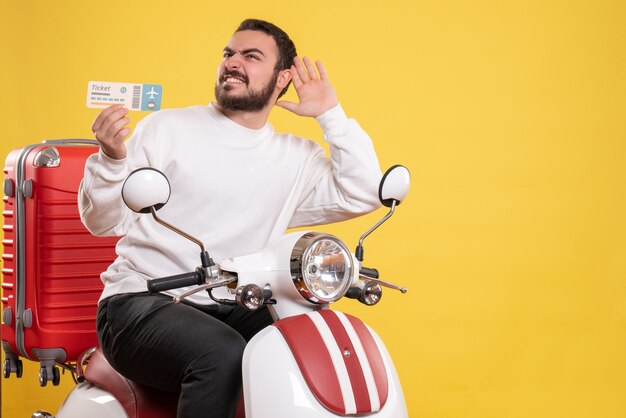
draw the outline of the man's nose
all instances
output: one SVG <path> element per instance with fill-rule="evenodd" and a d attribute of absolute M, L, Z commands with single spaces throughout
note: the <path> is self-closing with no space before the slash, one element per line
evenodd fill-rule
<path fill-rule="evenodd" d="M 230 70 L 235 69 L 239 69 L 241 66 L 241 61 L 238 53 L 237 55 L 236 53 L 231 56 L 227 58 L 225 64 L 227 69 Z"/>

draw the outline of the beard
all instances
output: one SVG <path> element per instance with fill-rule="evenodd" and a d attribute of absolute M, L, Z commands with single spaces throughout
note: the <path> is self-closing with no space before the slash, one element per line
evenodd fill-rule
<path fill-rule="evenodd" d="M 225 71 L 219 78 L 215 85 L 215 95 L 218 105 L 225 110 L 236 111 L 240 111 L 257 112 L 262 110 L 269 102 L 277 84 L 278 71 L 274 72 L 273 76 L 265 87 L 259 91 L 250 91 L 239 96 L 232 96 L 227 93 L 233 88 L 223 84 L 227 76 L 235 76 L 243 80 L 246 86 L 248 85 L 248 78 L 243 74 L 236 71 Z"/>

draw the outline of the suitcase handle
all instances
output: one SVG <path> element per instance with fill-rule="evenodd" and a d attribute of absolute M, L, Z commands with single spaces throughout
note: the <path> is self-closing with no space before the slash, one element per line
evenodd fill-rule
<path fill-rule="evenodd" d="M 75 144 L 94 145 L 98 146 L 99 144 L 97 140 L 86 139 L 80 138 L 70 138 L 68 139 L 56 139 L 44 140 L 43 143 L 45 144 L 49 144 L 53 145 L 58 144 L 62 145 L 65 144 Z"/>

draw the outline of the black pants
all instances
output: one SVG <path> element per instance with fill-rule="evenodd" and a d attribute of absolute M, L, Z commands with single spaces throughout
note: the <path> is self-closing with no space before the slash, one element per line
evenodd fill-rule
<path fill-rule="evenodd" d="M 178 418 L 214 417 L 219 418 L 233 417 L 235 412 L 241 388 L 241 362 L 245 344 L 259 331 L 273 322 L 266 307 L 252 313 L 239 306 L 210 305 L 204 306 L 186 303 L 174 304 L 171 298 L 164 295 L 141 293 L 113 295 L 100 303 L 97 316 L 97 330 L 100 344 L 103 352 L 113 367 L 120 373 L 133 381 L 165 391 L 180 392 L 177 414 Z"/>

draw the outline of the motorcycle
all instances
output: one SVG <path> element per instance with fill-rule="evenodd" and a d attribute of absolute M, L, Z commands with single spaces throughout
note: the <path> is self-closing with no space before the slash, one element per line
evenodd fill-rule
<path fill-rule="evenodd" d="M 353 255 L 343 241 L 330 234 L 312 231 L 293 232 L 283 236 L 258 253 L 226 259 L 217 264 L 211 259 L 202 242 L 158 217 L 156 212 L 167 203 L 170 193 L 169 181 L 160 171 L 150 168 L 141 168 L 130 174 L 123 185 L 122 197 L 130 210 L 151 215 L 155 221 L 197 244 L 200 248 L 201 264 L 195 271 L 148 281 L 148 291 L 153 293 L 171 289 L 192 286 L 189 290 L 173 298 L 173 303 L 179 303 L 191 294 L 205 290 L 216 303 L 239 304 L 252 311 L 266 304 L 275 321 L 252 338 L 245 348 L 242 365 L 243 395 L 236 417 L 261 418 L 292 417 L 305 418 L 359 416 L 383 418 L 400 418 L 409 416 L 398 376 L 386 347 L 378 335 L 358 318 L 329 308 L 330 304 L 344 297 L 355 299 L 370 307 L 380 302 L 383 286 L 406 293 L 406 288 L 381 280 L 376 269 L 363 267 L 364 239 L 389 218 L 408 193 L 411 177 L 405 166 L 396 165 L 387 170 L 379 183 L 379 200 L 390 212 L 361 236 Z M 80 356 L 76 366 L 76 386 L 67 396 L 55 418 L 107 418 L 172 417 L 176 415 L 177 396 L 139 385 L 118 374 L 108 363 L 98 348 L 92 348 Z M 36 411 L 31 418 L 55 417 L 46 411 Z M 225 289 L 230 297 L 218 297 L 214 291 Z"/>

